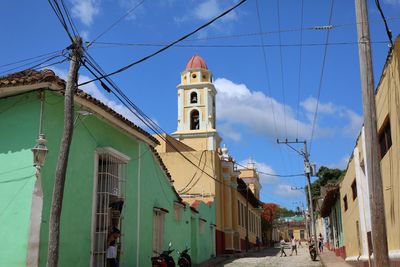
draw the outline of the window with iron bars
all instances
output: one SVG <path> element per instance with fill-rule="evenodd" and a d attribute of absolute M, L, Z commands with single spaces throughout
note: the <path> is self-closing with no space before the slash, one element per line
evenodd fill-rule
<path fill-rule="evenodd" d="M 119 259 L 122 253 L 122 237 L 124 210 L 125 194 L 126 166 L 129 158 L 110 148 L 106 148 L 97 150 L 97 171 L 95 181 L 95 213 L 93 224 L 92 255 L 92 267 L 107 267 L 107 251 L 110 245 L 116 244 L 117 250 L 117 258 Z"/>

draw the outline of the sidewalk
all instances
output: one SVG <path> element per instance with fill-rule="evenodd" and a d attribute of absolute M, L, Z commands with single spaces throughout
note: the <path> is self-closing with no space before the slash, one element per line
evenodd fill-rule
<path fill-rule="evenodd" d="M 348 264 L 344 259 L 335 255 L 335 253 L 329 250 L 325 249 L 324 252 L 319 254 L 321 262 L 322 262 L 323 266 L 328 267 L 352 267 L 352 265 Z"/>

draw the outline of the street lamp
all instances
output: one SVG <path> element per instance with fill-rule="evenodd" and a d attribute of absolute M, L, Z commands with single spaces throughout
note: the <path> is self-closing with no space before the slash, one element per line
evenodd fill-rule
<path fill-rule="evenodd" d="M 44 134 L 39 134 L 36 145 L 32 148 L 33 156 L 33 165 L 37 168 L 39 168 L 44 165 L 44 163 L 48 150 L 45 144 L 46 144 L 47 139 L 46 141 L 45 136 Z"/>

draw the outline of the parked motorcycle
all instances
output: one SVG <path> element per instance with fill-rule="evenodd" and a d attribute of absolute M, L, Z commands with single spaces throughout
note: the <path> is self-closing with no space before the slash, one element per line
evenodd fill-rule
<path fill-rule="evenodd" d="M 179 255 L 178 262 L 178 266 L 183 267 L 191 267 L 191 258 L 188 252 L 191 249 L 186 247 L 186 249 L 181 252 L 178 251 Z"/>
<path fill-rule="evenodd" d="M 174 267 L 176 266 L 173 258 L 171 255 L 171 254 L 174 250 L 175 249 L 171 249 L 171 243 L 169 243 L 169 245 L 168 250 L 163 251 L 159 256 L 151 258 L 152 262 L 152 267 Z"/>
<path fill-rule="evenodd" d="M 316 260 L 317 254 L 315 244 L 314 242 L 313 242 L 309 244 L 309 251 L 311 259 L 314 261 Z"/>

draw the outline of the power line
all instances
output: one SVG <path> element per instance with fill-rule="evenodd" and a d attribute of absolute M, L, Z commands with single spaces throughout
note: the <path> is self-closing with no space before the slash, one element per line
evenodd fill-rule
<path fill-rule="evenodd" d="M 232 11 L 247 1 L 248 0 L 241 0 L 241 1 L 221 14 L 204 24 L 191 32 L 187 34 L 175 41 L 165 46 L 159 50 L 143 58 L 125 66 L 119 69 L 108 74 L 103 75 L 100 77 L 84 82 L 78 85 L 80 86 L 99 80 L 103 78 L 111 76 L 126 70 L 140 63 L 145 61 L 166 50 L 176 44 L 186 39 L 201 30 L 205 28 L 214 22 Z"/>
<path fill-rule="evenodd" d="M 283 101 L 284 120 L 285 134 L 286 139 L 287 137 L 287 132 L 286 113 L 286 103 L 284 78 L 283 69 L 283 61 L 282 48 L 281 33 L 278 34 L 279 40 L 279 49 L 280 65 L 281 81 L 281 85 Z M 280 21 L 280 2 L 281 1 L 277 0 L 277 12 L 278 28 L 279 32 L 281 30 Z"/>
<path fill-rule="evenodd" d="M 150 129 L 173 148 L 177 152 L 187 161 L 192 165 L 200 169 L 198 165 L 192 161 L 178 149 L 166 138 L 155 128 L 158 128 L 162 130 L 159 126 L 146 115 L 141 111 L 139 113 L 132 110 L 132 108 L 136 110 L 141 110 L 137 106 L 133 104 L 130 100 L 117 86 L 112 84 L 108 81 L 112 87 L 118 91 L 118 94 L 109 88 L 107 89 L 113 93 L 116 98 L 130 111 L 136 116 Z M 87 60 L 82 63 L 84 67 L 96 77 L 96 78 L 101 79 L 98 75 L 93 72 L 86 64 L 91 61 Z M 204 173 L 213 180 L 221 184 L 226 185 L 206 172 Z M 91 67 L 95 69 L 100 75 L 103 75 L 101 70 L 97 69 L 94 65 L 96 64 L 90 63 Z M 109 80 L 109 77 L 104 77 L 104 79 Z M 125 101 L 121 99 L 124 97 Z M 144 115 L 146 117 L 140 117 Z M 120 94 L 121 96 L 117 95 Z M 153 126 L 156 125 L 157 127 Z"/>
<path fill-rule="evenodd" d="M 49 57 L 43 59 L 43 58 L 38 59 L 31 62 L 26 63 L 10 69 L 5 70 L 1 72 L 0 71 L 0 75 L 13 71 L 19 69 L 23 68 L 24 69 L 35 69 L 46 63 L 58 58 L 63 57 L 64 57 L 64 49 L 61 55 L 53 55 Z M 62 60 L 60 61 L 55 63 L 51 63 L 49 66 L 61 63 L 66 60 Z M 38 63 L 34 65 L 31 65 L 35 63 Z"/>
<path fill-rule="evenodd" d="M 60 22 L 67 34 L 71 41 L 72 43 L 73 41 L 73 37 L 68 28 L 67 24 L 59 6 L 56 0 L 48 0 L 48 2 L 56 15 Z"/>
<path fill-rule="evenodd" d="M 89 42 L 87 46 L 88 48 L 100 38 L 103 36 L 113 28 L 120 22 L 129 15 L 147 0 L 143 0 L 138 3 L 138 4 L 131 8 L 122 16 L 113 23 L 96 37 L 90 42 Z"/>
<path fill-rule="evenodd" d="M 380 2 L 379 0 L 375 0 L 375 3 L 378 9 L 384 23 L 385 27 L 386 33 L 388 37 L 391 47 L 393 47 L 392 32 L 389 28 L 385 16 L 381 7 Z"/>
<path fill-rule="evenodd" d="M 266 79 L 267 91 L 269 95 L 269 100 L 273 117 L 273 120 L 275 135 L 277 139 L 278 137 L 277 123 L 276 121 L 275 108 L 274 103 L 272 99 L 272 91 L 270 81 L 268 65 L 267 60 L 267 54 L 265 48 L 264 39 L 263 35 L 260 35 L 261 48 L 263 57 L 264 72 Z M 260 33 L 263 32 L 262 24 L 261 22 L 261 18 L 258 0 L 256 0 L 256 11 L 257 15 L 258 27 Z M 284 167 L 287 169 L 286 166 L 281 147 L 279 147 L 279 153 Z"/>
<path fill-rule="evenodd" d="M 360 43 L 366 43 L 364 42 L 347 41 L 343 42 L 319 43 L 304 43 L 282 44 L 222 44 L 198 45 L 183 44 L 181 45 L 174 45 L 174 47 L 181 48 L 251 48 L 274 47 L 309 47 L 324 46 L 329 45 L 327 46 L 348 45 L 357 45 Z M 102 49 L 106 48 L 127 47 L 163 47 L 167 44 L 159 43 L 134 43 L 112 42 L 96 42 L 96 44 L 104 45 L 106 46 L 92 47 L 92 49 Z M 386 44 L 386 41 L 373 41 L 369 43 L 376 44 Z"/>
<path fill-rule="evenodd" d="M 311 153 L 312 148 L 313 140 L 316 124 L 317 117 L 319 104 L 320 96 L 321 91 L 322 87 L 323 78 L 325 67 L 326 58 L 328 45 L 325 45 L 324 50 L 322 65 L 321 72 L 318 89 L 317 94 L 317 99 L 315 113 L 314 113 L 312 129 L 310 141 L 310 146 L 309 153 Z M 328 24 L 330 24 L 332 20 L 332 16 L 334 3 L 334 0 L 332 0 L 330 9 L 329 20 Z M 328 44 L 329 38 L 330 30 L 328 30 L 326 36 L 325 43 Z"/>
<path fill-rule="evenodd" d="M 281 174 L 269 173 L 261 171 L 256 170 L 257 173 L 269 176 L 276 177 L 293 177 L 304 176 L 304 173 L 298 174 Z M 247 169 L 249 168 L 245 166 L 238 163 L 234 163 L 237 165 L 243 168 L 243 169 Z"/>
<path fill-rule="evenodd" d="M 297 102 L 296 121 L 296 138 L 298 138 L 299 117 L 299 111 L 300 99 L 300 95 L 301 89 L 300 91 L 301 83 L 301 77 L 302 57 L 302 49 L 303 35 L 303 31 L 300 31 L 300 40 L 299 57 L 299 61 L 298 87 L 298 97 Z M 301 0 L 301 27 L 303 27 L 304 5 L 304 1 L 302 0 Z"/>
<path fill-rule="evenodd" d="M 68 10 L 65 5 L 64 0 L 60 0 L 65 14 L 69 23 L 70 26 L 73 32 L 74 36 L 77 36 L 78 34 L 78 30 L 76 26 L 71 18 Z M 57 0 L 54 1 L 57 2 Z"/>
<path fill-rule="evenodd" d="M 52 55 L 56 53 L 58 53 L 64 50 L 58 50 L 56 51 L 55 51 L 47 53 L 32 57 L 21 60 L 20 60 L 13 62 L 8 63 L 1 65 L 0 64 L 0 68 L 1 68 L 13 65 L 24 62 L 29 61 L 35 59 L 41 58 L 47 56 Z"/>
<path fill-rule="evenodd" d="M 253 32 L 247 33 L 242 33 L 226 35 L 222 35 L 202 37 L 190 38 L 182 41 L 184 42 L 191 42 L 209 40 L 227 39 L 234 38 L 249 37 L 262 35 L 266 35 L 282 33 L 296 32 L 307 31 L 318 31 L 323 30 L 343 28 L 345 27 L 357 25 L 359 23 L 347 23 L 343 24 L 331 25 L 313 26 L 305 27 L 289 29 L 285 29 L 270 31 Z M 400 18 L 396 17 L 391 17 L 386 19 L 387 21 L 400 20 Z M 97 44 L 101 44 L 102 42 L 93 41 L 86 43 Z M 376 19 L 374 20 L 370 20 L 370 23 L 375 23 L 380 22 Z"/>

